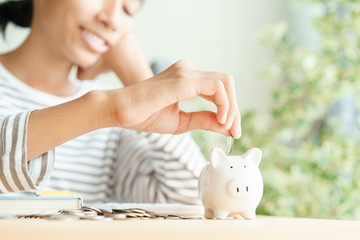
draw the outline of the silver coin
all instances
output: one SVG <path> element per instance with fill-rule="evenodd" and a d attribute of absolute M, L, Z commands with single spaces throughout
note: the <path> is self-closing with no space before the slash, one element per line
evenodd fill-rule
<path fill-rule="evenodd" d="M 80 217 L 72 215 L 55 215 L 57 216 L 44 217 L 43 219 L 53 220 L 68 221 L 75 220 L 79 220 L 80 218 Z"/>
<path fill-rule="evenodd" d="M 64 210 L 60 210 L 59 213 L 62 214 L 68 214 L 81 213 L 85 211 L 81 209 L 62 209 Z"/>
<path fill-rule="evenodd" d="M 77 213 L 72 215 L 77 216 L 85 218 L 95 217 L 99 216 L 95 213 L 91 213 L 93 212 L 89 213 L 83 212 L 85 213 Z"/>
<path fill-rule="evenodd" d="M 149 213 L 145 213 L 144 212 L 143 217 L 149 218 L 153 215 L 147 214 Z"/>
<path fill-rule="evenodd" d="M 112 209 L 114 213 L 130 213 L 132 212 L 128 209 Z"/>
<path fill-rule="evenodd" d="M 103 216 L 85 216 L 87 217 L 82 217 L 79 219 L 84 220 L 103 220 L 106 218 Z"/>
<path fill-rule="evenodd" d="M 181 217 L 177 215 L 175 215 L 169 214 L 171 215 L 167 215 L 165 219 L 173 220 L 177 220 L 182 218 Z"/>
<path fill-rule="evenodd" d="M 102 215 L 103 214 L 101 210 L 97 208 L 93 207 L 85 206 L 84 205 L 81 209 L 85 211 L 92 211 L 98 213 L 100 215 Z"/>
<path fill-rule="evenodd" d="M 152 218 L 160 217 L 160 215 L 154 212 L 150 211 L 146 211 L 145 215 L 146 214 L 145 216 L 150 215 L 151 219 Z"/>
<path fill-rule="evenodd" d="M 128 217 L 124 214 L 113 214 L 110 216 L 111 215 L 107 215 L 107 217 L 110 217 L 114 220 L 122 220 L 127 218 Z"/>
<path fill-rule="evenodd" d="M 234 138 L 231 136 L 230 135 L 227 139 L 227 153 L 230 154 L 232 150 L 234 142 Z"/>
<path fill-rule="evenodd" d="M 146 211 L 142 209 L 136 208 L 129 208 L 131 209 L 127 209 L 129 210 L 133 213 L 135 213 L 144 214 Z"/>
<path fill-rule="evenodd" d="M 113 214 L 113 211 L 111 210 L 112 211 L 104 209 L 100 209 L 103 214 Z"/>
<path fill-rule="evenodd" d="M 199 220 L 204 219 L 200 216 L 180 216 L 181 219 L 188 220 Z"/>
<path fill-rule="evenodd" d="M 135 218 L 140 217 L 138 214 L 134 213 L 126 213 L 126 216 L 131 218 Z"/>

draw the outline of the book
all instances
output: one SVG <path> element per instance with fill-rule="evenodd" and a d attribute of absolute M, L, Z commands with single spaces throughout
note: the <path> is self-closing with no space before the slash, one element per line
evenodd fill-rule
<path fill-rule="evenodd" d="M 81 197 L 77 196 L 58 196 L 54 195 L 48 196 L 38 196 L 33 192 L 23 192 L 19 193 L 12 193 L 0 194 L 0 216 L 11 216 L 37 212 L 48 212 L 46 211 L 56 212 L 63 209 L 78 209 L 82 207 L 83 202 Z"/>

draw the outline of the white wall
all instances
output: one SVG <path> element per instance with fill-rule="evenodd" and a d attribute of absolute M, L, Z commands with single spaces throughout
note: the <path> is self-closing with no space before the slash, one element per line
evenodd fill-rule
<path fill-rule="evenodd" d="M 215 71 L 230 73 L 235 77 L 240 110 L 252 108 L 263 110 L 268 108 L 271 103 L 269 83 L 257 80 L 256 74 L 261 66 L 269 57 L 266 50 L 258 46 L 256 42 L 256 37 L 266 24 L 273 23 L 286 17 L 287 0 L 146 0 L 143 8 L 137 17 L 137 27 L 135 33 L 149 60 L 164 56 L 175 60 L 182 59 L 187 59 L 202 70 Z M 23 40 L 28 32 L 11 27 L 7 30 L 7 41 L 0 40 L 0 52 L 4 52 L 17 46 Z M 101 76 L 106 81 L 115 81 L 111 75 Z"/>
<path fill-rule="evenodd" d="M 266 24 L 275 22 L 286 17 L 286 0 L 146 0 L 145 4 L 137 19 L 138 20 L 136 34 L 149 59 L 154 59 L 160 56 L 168 56 L 174 59 L 187 59 L 200 68 L 204 70 L 225 72 L 233 75 L 236 81 L 239 106 L 241 110 L 250 108 L 265 109 L 270 105 L 269 83 L 255 80 L 257 72 L 264 62 L 264 58 L 268 58 L 266 50 L 259 47 L 256 42 L 256 37 Z"/>

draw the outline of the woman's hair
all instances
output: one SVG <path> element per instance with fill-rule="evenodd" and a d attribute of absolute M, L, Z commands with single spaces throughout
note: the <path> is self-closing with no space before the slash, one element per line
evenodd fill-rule
<path fill-rule="evenodd" d="M 18 1 L 11 0 L 0 4 L 0 32 L 2 32 L 4 36 L 5 35 L 5 31 L 8 23 L 12 22 L 17 25 L 23 27 L 30 27 L 32 19 L 33 11 L 33 0 L 16 0 Z"/>

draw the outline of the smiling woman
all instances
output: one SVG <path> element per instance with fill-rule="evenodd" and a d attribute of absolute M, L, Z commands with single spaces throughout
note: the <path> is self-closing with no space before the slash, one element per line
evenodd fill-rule
<path fill-rule="evenodd" d="M 199 203 L 197 191 L 197 179 L 205 161 L 196 144 L 186 132 L 195 129 L 203 129 L 239 138 L 241 134 L 240 119 L 232 76 L 220 73 L 200 71 L 186 61 L 180 61 L 154 77 L 141 49 L 132 34 L 134 23 L 133 15 L 141 8 L 141 0 L 27 0 L 21 1 L 10 1 L 0 4 L 0 24 L 3 31 L 9 21 L 24 27 L 30 26 L 30 33 L 25 41 L 16 49 L 0 56 L 0 192 L 24 191 L 39 188 L 74 191 L 83 195 L 85 203 L 110 201 L 141 202 L 172 202 Z M 197 95 L 215 103 L 218 111 L 184 112 L 179 109 L 179 102 L 191 99 Z M 109 89 L 89 80 L 105 70 L 114 71 L 125 87 L 120 89 Z M 78 78 L 84 80 L 74 83 L 68 79 L 69 71 L 73 66 L 77 67 Z"/>
<path fill-rule="evenodd" d="M 96 62 L 100 55 L 108 51 L 110 47 L 116 45 L 122 37 L 128 34 L 133 30 L 134 24 L 134 18 L 127 13 L 131 11 L 133 15 L 140 9 L 141 5 L 140 0 L 111 1 L 88 1 L 85 8 L 83 1 L 72 1 L 67 0 L 63 1 L 35 1 L 33 22 L 32 25 L 32 31 L 36 31 L 40 34 L 44 34 L 46 36 L 39 36 L 45 39 L 52 39 L 48 43 L 54 45 L 61 55 L 64 55 L 74 63 L 83 67 L 90 66 Z"/>

